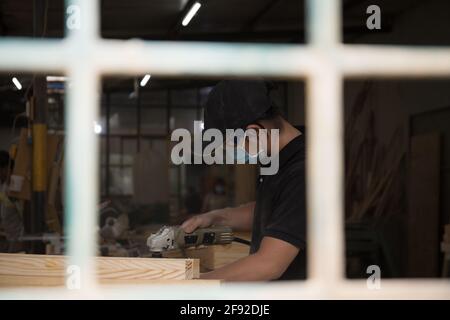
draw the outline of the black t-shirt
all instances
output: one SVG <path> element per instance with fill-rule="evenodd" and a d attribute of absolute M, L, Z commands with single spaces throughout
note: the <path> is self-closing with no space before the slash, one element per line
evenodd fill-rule
<path fill-rule="evenodd" d="M 273 175 L 259 175 L 258 182 L 250 254 L 258 251 L 262 239 L 266 236 L 280 239 L 293 245 L 300 249 L 299 253 L 279 280 L 300 279 L 306 279 L 306 205 L 305 182 L 305 136 L 303 128 L 299 128 L 302 133 L 287 144 L 279 153 L 279 169 L 277 174 Z"/>

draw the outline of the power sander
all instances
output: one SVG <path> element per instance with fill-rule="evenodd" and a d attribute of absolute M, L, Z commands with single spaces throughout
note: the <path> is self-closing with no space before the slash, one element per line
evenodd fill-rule
<path fill-rule="evenodd" d="M 150 235 L 147 239 L 147 245 L 153 257 L 162 257 L 162 252 L 177 249 L 183 249 L 191 247 L 214 245 L 219 244 L 228 244 L 234 241 L 249 244 L 249 241 L 234 237 L 232 229 L 226 226 L 214 226 L 207 228 L 201 228 L 197 229 L 191 233 L 187 233 L 179 226 L 163 226 L 158 232 Z"/>

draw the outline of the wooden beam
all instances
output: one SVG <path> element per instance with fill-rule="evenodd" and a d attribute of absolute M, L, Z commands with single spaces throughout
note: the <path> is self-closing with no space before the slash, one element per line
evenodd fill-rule
<path fill-rule="evenodd" d="M 233 244 L 221 245 L 215 245 L 197 249 L 191 250 L 186 250 L 186 255 L 187 257 L 200 260 L 201 267 L 202 271 L 209 271 L 217 269 L 249 255 L 249 246 L 239 243 L 231 243 Z"/>
<path fill-rule="evenodd" d="M 159 280 L 158 279 L 152 280 L 142 280 L 136 279 L 132 280 L 112 279 L 99 279 L 100 286 L 109 286 L 109 287 L 117 285 L 135 286 L 142 285 L 184 285 L 191 284 L 211 286 L 218 286 L 221 284 L 221 280 L 202 280 L 198 279 L 186 280 L 167 280 L 163 279 Z M 8 276 L 0 275 L 0 287 L 60 287 L 65 286 L 65 279 L 62 277 L 45 277 L 41 276 L 37 277 L 35 276 L 31 277 L 25 276 Z"/>
<path fill-rule="evenodd" d="M 205 247 L 189 248 L 183 251 L 179 250 L 173 250 L 163 253 L 164 258 L 190 258 L 200 262 L 200 272 L 206 272 L 211 271 L 224 266 L 249 255 L 249 246 L 239 243 L 231 243 L 233 244 L 221 245 L 213 245 Z"/>
<path fill-rule="evenodd" d="M 225 245 L 217 245 L 203 246 L 181 250 L 177 249 L 164 252 L 162 254 L 164 258 L 190 258 L 199 261 L 200 271 L 205 272 L 211 271 L 224 266 L 249 255 L 250 245 L 235 242 Z M 251 233 L 247 232 L 235 232 L 236 237 L 246 240 L 251 241 Z"/>
<path fill-rule="evenodd" d="M 100 257 L 96 257 L 97 269 L 97 273 L 100 283 L 119 283 L 123 284 L 140 282 L 145 283 L 157 280 L 191 280 L 199 277 L 199 263 L 194 259 L 139 258 Z M 15 285 L 60 285 L 64 283 L 64 278 L 66 267 L 65 256 L 38 255 L 24 254 L 0 254 L 0 286 Z"/>

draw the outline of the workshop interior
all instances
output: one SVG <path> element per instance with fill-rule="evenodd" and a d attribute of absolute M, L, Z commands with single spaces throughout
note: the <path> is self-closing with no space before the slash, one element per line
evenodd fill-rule
<path fill-rule="evenodd" d="M 205 104 L 212 89 L 226 77 L 218 76 L 154 75 L 143 70 L 133 75 L 102 74 L 98 92 L 98 118 L 90 125 L 98 143 L 96 262 L 101 267 L 100 283 L 132 285 L 171 282 L 195 281 L 203 273 L 215 270 L 249 256 L 252 232 L 243 232 L 227 226 L 209 226 L 186 234 L 179 225 L 198 214 L 256 201 L 259 166 L 255 164 L 174 164 L 170 157 L 175 142 L 170 138 L 175 129 L 185 129 L 192 134 L 203 129 Z M 450 278 L 450 78 L 360 76 L 345 78 L 342 86 L 344 183 L 341 194 L 344 198 L 343 219 L 345 278 L 366 280 L 372 273 L 372 266 L 379 268 L 382 278 Z M 71 221 L 66 215 L 67 174 L 76 175 L 67 164 L 68 92 L 71 86 L 70 76 L 60 72 L 2 71 L 0 75 L 0 148 L 1 152 L 0 291 L 6 292 L 13 287 L 65 287 L 65 258 Z M 291 0 L 151 0 L 102 0 L 99 7 L 101 35 L 103 39 L 219 43 L 299 45 L 307 44 L 305 1 Z M 450 2 L 443 0 L 405 0 L 389 1 L 343 0 L 341 7 L 342 27 L 340 31 L 344 45 L 396 45 L 429 48 L 450 46 Z M 61 0 L 0 0 L 0 42 L 9 37 L 64 40 L 66 24 L 65 2 Z M 263 77 L 271 86 L 270 97 L 288 123 L 302 127 L 308 138 L 308 80 L 299 78 Z M 369 29 L 367 7 L 374 4 L 381 8 L 381 28 Z M 309 141 L 307 137 L 306 166 L 312 165 L 308 160 Z M 218 279 L 211 285 L 221 285 Z"/>

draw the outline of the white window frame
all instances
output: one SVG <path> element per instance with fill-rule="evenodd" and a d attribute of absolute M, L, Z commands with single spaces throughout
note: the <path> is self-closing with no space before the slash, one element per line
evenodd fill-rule
<path fill-rule="evenodd" d="M 73 0 L 66 2 L 66 6 L 75 5 L 81 9 L 81 29 L 68 31 L 66 38 L 60 40 L 40 39 L 4 38 L 0 40 L 0 71 L 63 73 L 71 79 L 71 86 L 67 87 L 66 120 L 67 150 L 65 174 L 66 206 L 66 231 L 68 235 L 68 264 L 80 265 L 82 272 L 82 287 L 79 291 L 60 288 L 10 288 L 0 290 L 0 298 L 137 298 L 160 299 L 289 299 L 316 298 L 438 298 L 450 299 L 450 285 L 448 280 L 430 279 L 382 280 L 380 290 L 369 290 L 365 280 L 349 280 L 345 278 L 343 202 L 344 184 L 343 159 L 343 116 L 342 99 L 343 79 L 351 77 L 448 77 L 450 73 L 450 48 L 437 47 L 345 45 L 341 43 L 341 0 L 307 0 L 307 17 L 308 43 L 304 45 L 208 43 L 204 42 L 169 42 L 130 40 L 126 41 L 101 39 L 99 31 L 99 0 Z M 307 168 L 308 230 L 308 280 L 285 283 L 229 284 L 207 290 L 200 285 L 118 286 L 100 287 L 95 277 L 94 256 L 96 252 L 96 225 L 98 193 L 98 141 L 92 126 L 99 113 L 100 77 L 106 74 L 133 75 L 146 73 L 154 75 L 185 77 L 201 76 L 205 77 L 232 76 L 243 77 L 260 76 L 306 80 L 307 86 L 308 164 Z"/>

